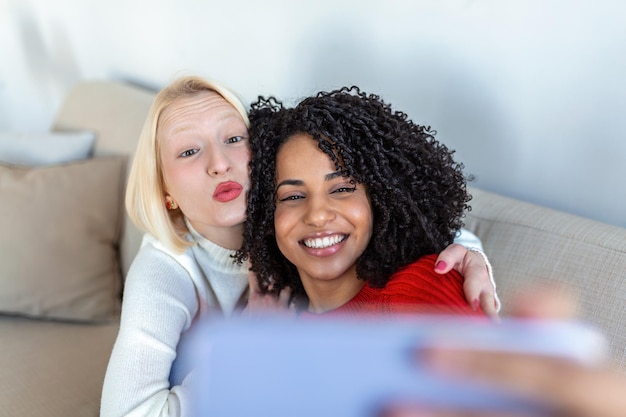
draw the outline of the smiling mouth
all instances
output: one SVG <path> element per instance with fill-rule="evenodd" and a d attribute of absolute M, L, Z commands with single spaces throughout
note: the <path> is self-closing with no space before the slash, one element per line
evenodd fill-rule
<path fill-rule="evenodd" d="M 306 239 L 302 240 L 302 244 L 308 248 L 317 249 L 322 249 L 333 246 L 341 242 L 346 239 L 347 235 L 342 234 L 338 235 L 327 236 L 320 238 Z"/>

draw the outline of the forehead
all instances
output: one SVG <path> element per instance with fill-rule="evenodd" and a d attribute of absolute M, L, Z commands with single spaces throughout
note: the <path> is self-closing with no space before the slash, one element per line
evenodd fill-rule
<path fill-rule="evenodd" d="M 310 156 L 318 154 L 326 158 L 327 157 L 319 147 L 317 142 L 311 135 L 300 133 L 291 136 L 284 142 L 280 146 L 277 153 L 277 162 L 281 159 L 297 157 L 304 157 L 304 155 Z"/>
<path fill-rule="evenodd" d="M 307 134 L 295 134 L 288 139 L 280 147 L 276 156 L 276 170 L 278 175 L 285 175 L 304 174 L 308 172 L 316 172 L 321 175 L 325 175 L 329 172 L 338 171 L 331 157 L 319 148 L 317 140 Z M 323 172 L 318 170 L 323 168 Z"/>
<path fill-rule="evenodd" d="M 160 127 L 164 128 L 187 120 L 202 119 L 206 119 L 219 120 L 231 117 L 236 117 L 243 120 L 237 110 L 225 99 L 221 95 L 214 91 L 207 90 L 195 94 L 191 96 L 180 97 L 171 102 L 162 112 L 158 123 Z"/>

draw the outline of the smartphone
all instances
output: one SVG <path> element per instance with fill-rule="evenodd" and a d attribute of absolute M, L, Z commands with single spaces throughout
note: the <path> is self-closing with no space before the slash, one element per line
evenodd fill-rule
<path fill-rule="evenodd" d="M 590 364 L 605 357 L 607 348 L 606 340 L 601 333 L 592 327 L 576 322 L 504 319 L 498 324 L 485 319 L 442 316 L 399 316 L 391 318 L 367 317 L 356 319 L 311 320 L 303 321 L 281 317 L 265 316 L 251 319 L 207 320 L 196 329 L 188 356 L 195 370 L 193 388 L 195 416 L 244 417 L 380 417 L 389 406 L 394 404 L 411 405 L 425 410 L 456 409 L 478 412 L 510 412 L 532 416 L 548 415 L 549 411 L 542 405 L 503 391 L 499 388 L 434 374 L 421 362 L 419 350 L 435 346 L 459 347 L 465 349 L 499 350 L 556 356 Z"/>

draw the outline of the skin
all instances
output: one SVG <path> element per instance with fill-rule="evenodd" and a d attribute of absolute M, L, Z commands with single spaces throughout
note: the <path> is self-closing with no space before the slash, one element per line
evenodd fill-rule
<path fill-rule="evenodd" d="M 519 394 L 527 396 L 551 405 L 555 416 L 586 417 L 616 417 L 626 415 L 626 376 L 611 368 L 610 363 L 591 366 L 543 356 L 508 353 L 440 349 L 428 352 L 428 364 L 436 371 L 446 375 L 467 378 L 492 384 Z M 577 305 L 574 299 L 565 288 L 536 288 L 523 292 L 511 302 L 509 313 L 515 317 L 542 319 L 574 319 L 577 314 Z M 416 417 L 420 416 L 443 417 L 474 417 L 476 414 L 459 411 L 429 412 L 422 410 L 397 409 L 384 415 L 391 417 Z M 499 414 L 491 417 L 510 417 Z"/>
<path fill-rule="evenodd" d="M 364 186 L 342 176 L 328 156 L 319 149 L 316 142 L 309 135 L 294 135 L 282 147 L 276 156 L 276 193 L 275 228 L 277 244 L 282 253 L 296 266 L 309 299 L 309 310 L 318 313 L 336 308 L 353 298 L 361 289 L 366 282 L 357 279 L 356 261 L 366 248 L 372 235 L 373 217 L 370 204 Z"/>
<path fill-rule="evenodd" d="M 219 94 L 212 92 L 206 92 L 190 98 L 181 99 L 164 112 L 158 124 L 158 136 L 166 194 L 164 198 L 177 204 L 196 231 L 219 245 L 229 249 L 237 249 L 241 246 L 243 226 L 246 216 L 246 194 L 249 188 L 248 165 L 250 160 L 249 139 L 247 128 L 239 113 Z M 230 194 L 216 194 L 220 186 L 225 184 L 225 188 Z"/>

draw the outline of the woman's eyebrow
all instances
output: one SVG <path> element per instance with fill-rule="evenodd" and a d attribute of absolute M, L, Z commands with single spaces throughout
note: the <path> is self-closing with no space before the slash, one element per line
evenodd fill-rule
<path fill-rule="evenodd" d="M 305 183 L 301 180 L 295 179 L 286 179 L 277 184 L 276 189 L 280 188 L 282 186 L 290 185 L 295 186 L 299 186 L 304 184 Z M 340 170 L 342 171 L 336 171 L 325 175 L 324 179 L 325 181 L 329 181 L 334 179 L 338 177 L 345 177 L 346 175 L 346 171 Z"/>
<path fill-rule="evenodd" d="M 301 180 L 293 179 L 286 179 L 277 184 L 276 189 L 280 188 L 282 186 L 290 185 L 295 186 L 299 186 L 304 184 L 305 183 Z"/>
<path fill-rule="evenodd" d="M 345 177 L 347 176 L 347 172 L 344 170 L 340 170 L 327 174 L 325 177 L 325 181 L 329 181 L 341 176 L 341 177 Z"/>

